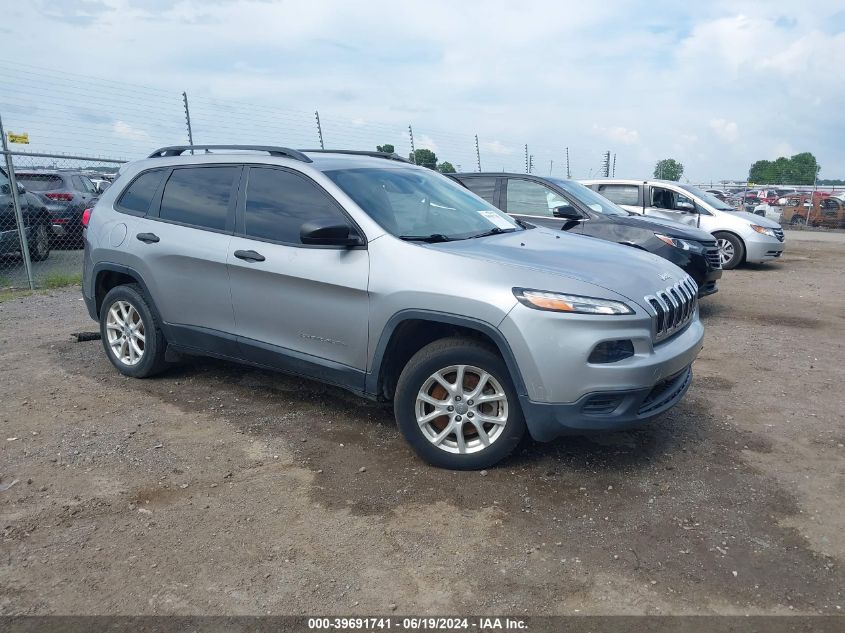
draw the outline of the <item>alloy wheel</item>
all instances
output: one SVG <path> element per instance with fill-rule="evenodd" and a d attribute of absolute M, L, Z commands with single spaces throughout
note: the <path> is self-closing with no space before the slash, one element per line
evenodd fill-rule
<path fill-rule="evenodd" d="M 719 238 L 717 241 L 720 262 L 723 267 L 727 263 L 732 260 L 735 255 L 735 250 L 733 244 L 728 240 L 724 238 Z"/>
<path fill-rule="evenodd" d="M 145 325 L 138 310 L 127 301 L 119 300 L 112 304 L 107 314 L 106 327 L 109 347 L 116 358 L 123 364 L 129 366 L 137 365 L 143 358 L 145 351 Z"/>
<path fill-rule="evenodd" d="M 451 453 L 465 454 L 478 452 L 487 448 L 502 436 L 508 419 L 508 398 L 500 382 L 488 372 L 472 365 L 453 365 L 434 372 L 423 384 L 417 395 L 415 409 L 417 423 L 427 440 L 442 450 Z"/>

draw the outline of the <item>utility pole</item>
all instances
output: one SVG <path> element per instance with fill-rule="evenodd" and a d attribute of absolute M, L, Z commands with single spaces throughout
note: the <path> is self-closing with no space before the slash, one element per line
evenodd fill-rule
<path fill-rule="evenodd" d="M 613 177 L 615 177 L 616 163 L 616 153 L 613 154 L 612 169 L 612 173 Z"/>
<path fill-rule="evenodd" d="M 183 90 L 183 102 L 186 118 L 187 129 L 189 145 L 193 146 L 192 128 L 191 123 L 188 102 L 187 94 Z M 192 156 L 194 154 L 194 150 L 192 148 L 191 152 Z"/>
<path fill-rule="evenodd" d="M 529 167 L 528 172 L 529 174 L 533 173 L 533 158 L 534 158 L 533 154 L 529 156 Z"/>
<path fill-rule="evenodd" d="M 322 132 L 320 119 L 318 111 L 315 111 L 316 122 L 317 126 L 318 136 L 320 147 L 321 149 L 325 149 L 324 145 L 324 141 Z"/>
<path fill-rule="evenodd" d="M 553 161 L 554 160 L 550 159 L 550 166 L 549 173 L 550 177 L 552 175 L 553 167 Z"/>
<path fill-rule="evenodd" d="M 408 127 L 410 139 L 411 153 L 413 163 L 416 164 L 416 157 L 415 150 L 413 132 L 410 123 Z"/>
<path fill-rule="evenodd" d="M 568 145 L 565 149 L 566 159 L 566 171 L 567 179 L 571 179 L 570 165 L 569 150 Z"/>
<path fill-rule="evenodd" d="M 478 136 L 476 133 L 475 138 L 475 145 L 477 164 L 477 169 L 479 173 L 483 170 L 481 168 L 480 153 Z"/>
<path fill-rule="evenodd" d="M 609 177 L 610 173 L 610 151 L 606 151 L 603 156 L 602 171 L 605 177 Z"/>
<path fill-rule="evenodd" d="M 529 168 L 529 162 L 528 147 L 526 143 L 524 147 L 525 155 L 525 171 L 526 173 L 530 173 Z"/>

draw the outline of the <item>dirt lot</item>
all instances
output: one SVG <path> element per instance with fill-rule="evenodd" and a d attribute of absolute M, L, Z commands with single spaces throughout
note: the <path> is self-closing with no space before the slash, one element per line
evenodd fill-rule
<path fill-rule="evenodd" d="M 235 614 L 510 613 L 514 614 L 629 613 L 841 613 L 845 607 L 845 447 L 845 283 L 845 235 L 819 241 L 810 232 L 790 235 L 787 254 L 776 264 L 726 272 L 719 294 L 702 301 L 707 337 L 691 392 L 680 406 L 642 431 L 533 444 L 490 473 L 451 473 L 424 466 L 403 443 L 387 409 L 313 382 L 208 360 L 189 361 L 154 380 L 124 379 L 111 367 L 97 341 L 75 343 L 70 333 L 94 329 L 76 289 L 0 302 L 0 486 L 19 481 L 0 495 L 0 614 Z"/>

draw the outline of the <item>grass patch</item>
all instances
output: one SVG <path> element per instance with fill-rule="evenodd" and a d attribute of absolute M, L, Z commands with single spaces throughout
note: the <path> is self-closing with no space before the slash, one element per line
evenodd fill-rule
<path fill-rule="evenodd" d="M 21 290 L 9 288 L 0 289 L 0 303 L 10 300 L 29 296 L 36 293 L 35 291 L 29 290 Z"/>
<path fill-rule="evenodd" d="M 82 273 L 73 273 L 69 274 L 63 273 L 53 273 L 45 276 L 39 283 L 39 287 L 43 289 L 52 289 L 81 284 L 82 280 Z"/>

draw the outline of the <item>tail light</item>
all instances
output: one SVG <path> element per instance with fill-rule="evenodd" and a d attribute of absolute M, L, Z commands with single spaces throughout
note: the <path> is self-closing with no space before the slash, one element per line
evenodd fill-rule
<path fill-rule="evenodd" d="M 54 193 L 46 193 L 45 196 L 51 200 L 64 201 L 73 201 L 73 194 L 69 193 L 56 192 Z"/>
<path fill-rule="evenodd" d="M 87 208 L 83 211 L 82 218 L 82 225 L 83 227 L 87 227 L 91 218 L 92 210 L 91 208 Z"/>

